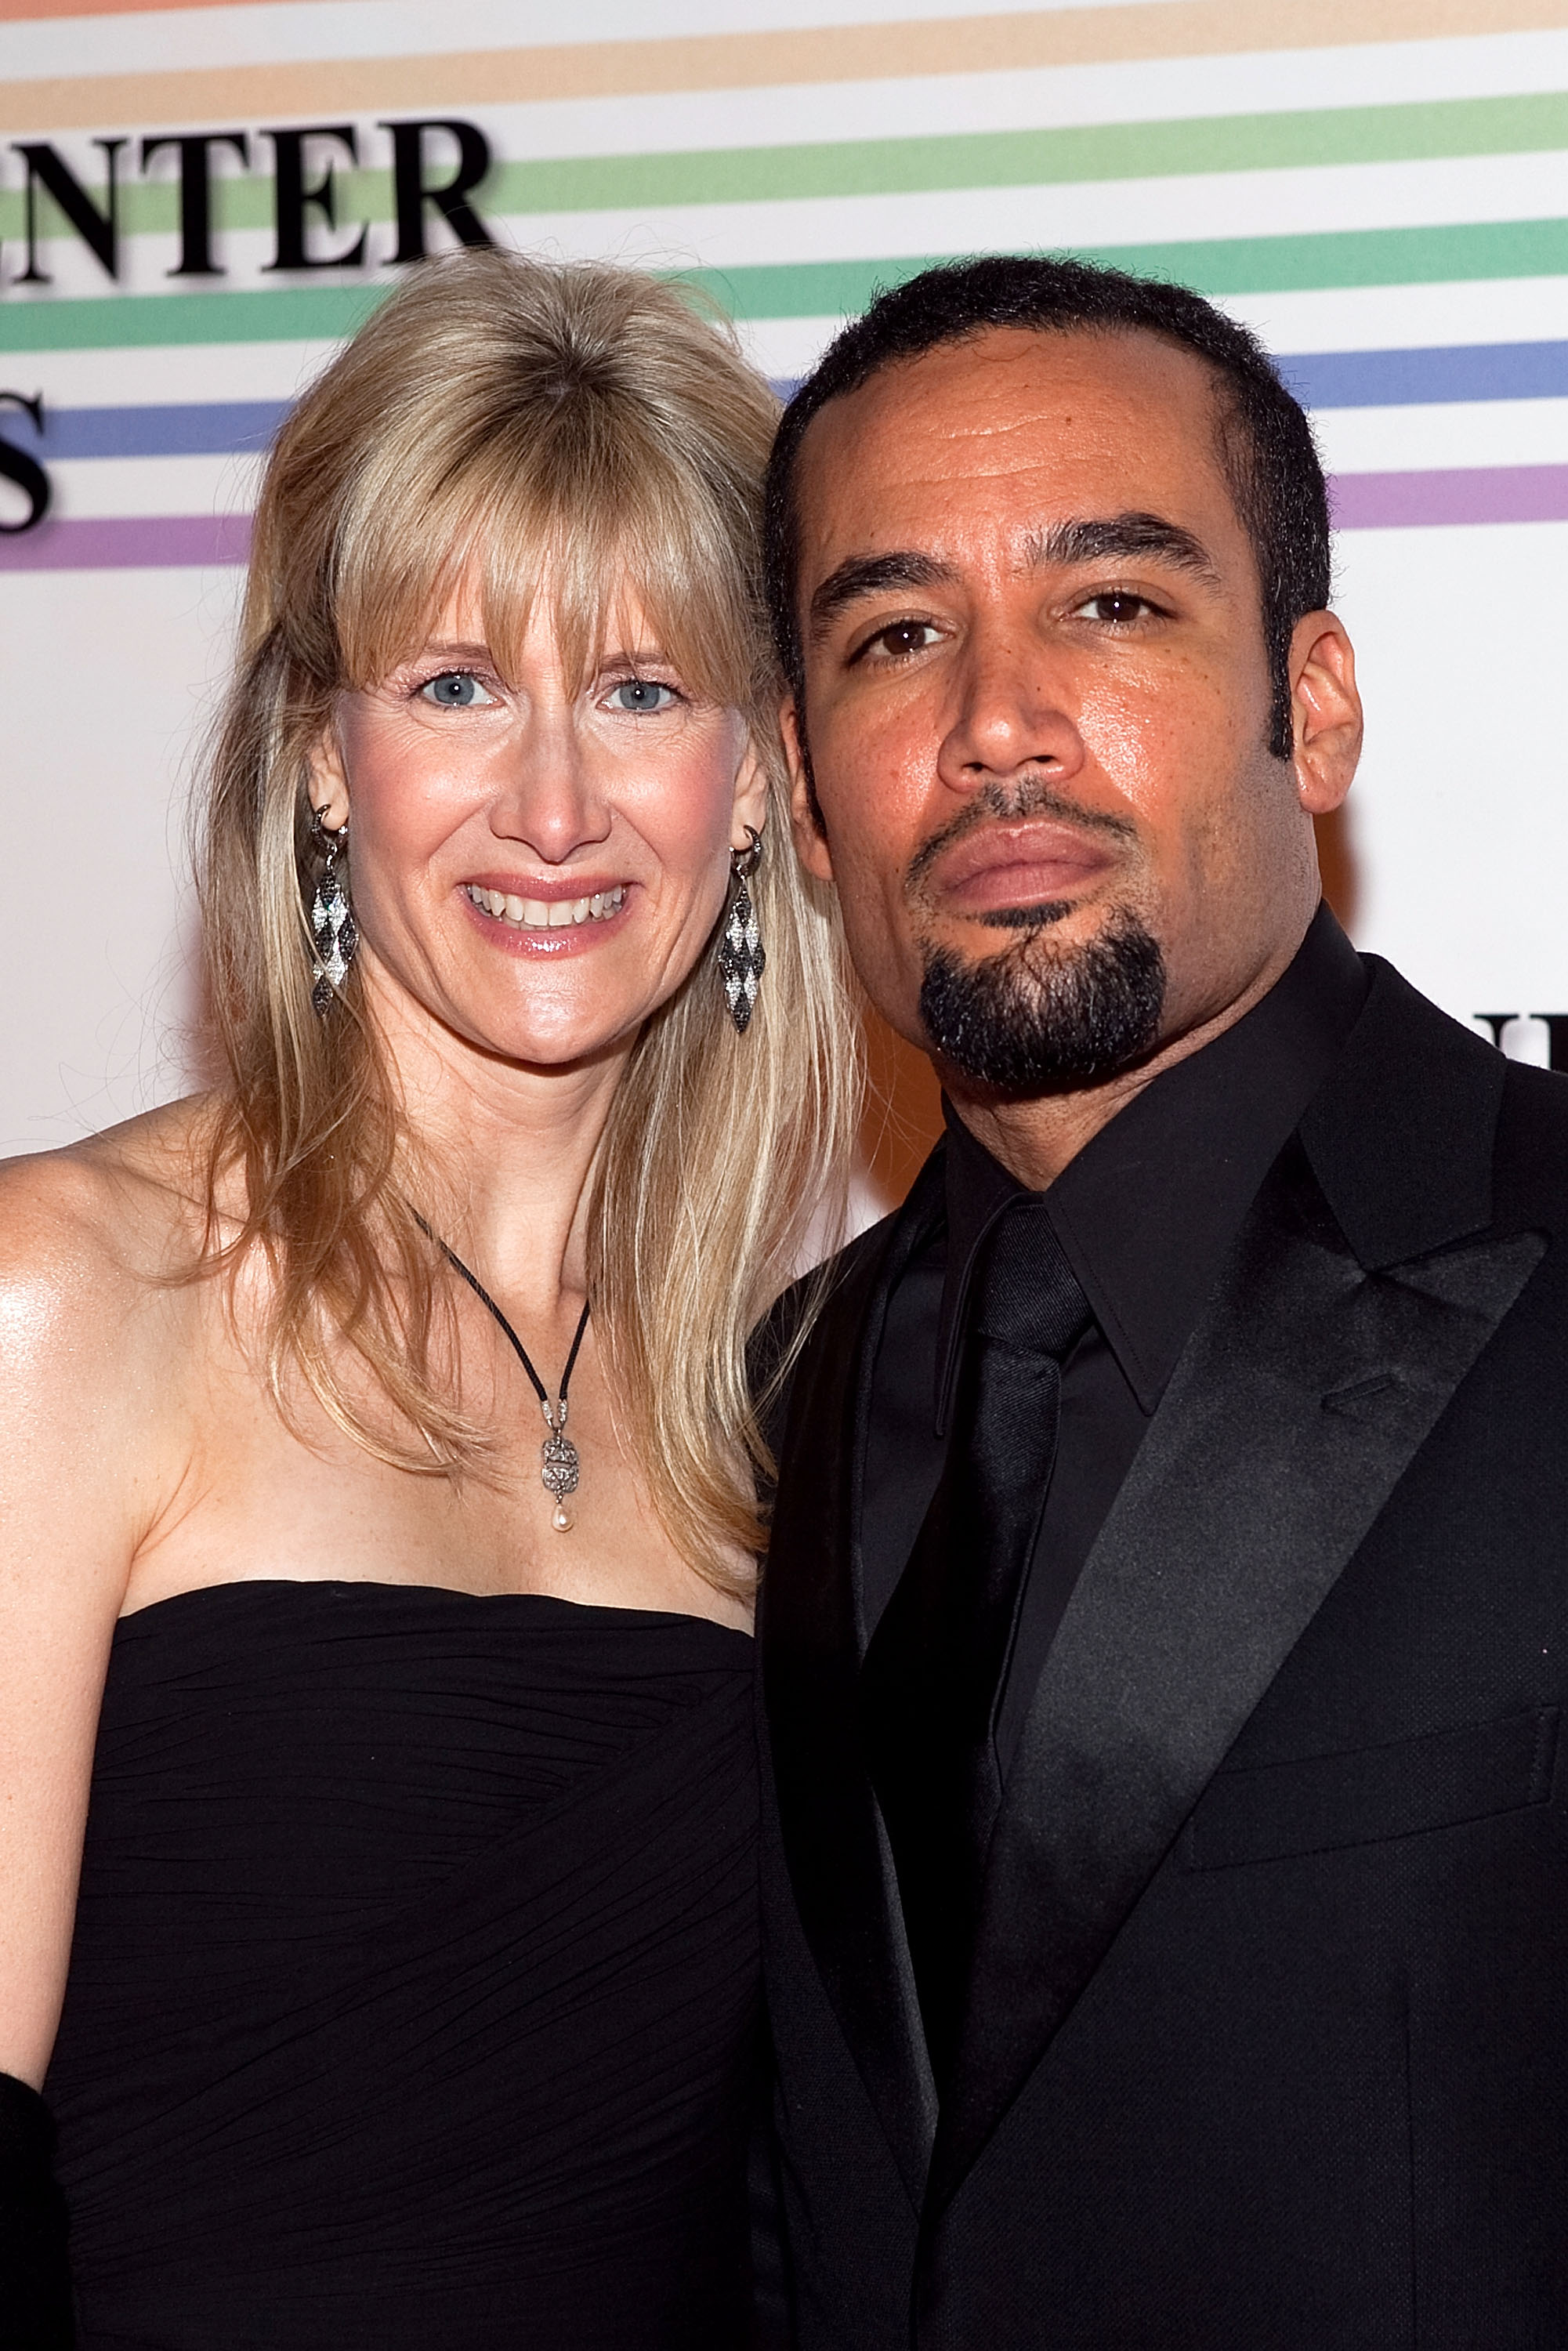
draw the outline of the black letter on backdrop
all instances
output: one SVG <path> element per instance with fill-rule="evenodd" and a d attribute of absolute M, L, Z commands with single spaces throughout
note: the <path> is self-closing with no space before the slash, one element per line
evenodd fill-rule
<path fill-rule="evenodd" d="M 0 532 L 12 536 L 32 529 L 43 521 L 50 505 L 51 488 L 45 468 L 33 456 L 0 437 L 0 476 L 14 482 L 29 500 L 30 512 L 26 520 L 16 523 L 0 522 Z M 15 392 L 0 392 L 0 405 L 13 405 L 25 411 L 31 418 L 36 430 L 42 434 L 44 412 L 42 395 L 31 398 Z"/>
<path fill-rule="evenodd" d="M 1493 1043 L 1500 1049 L 1502 1030 L 1508 1023 L 1517 1019 L 1538 1018 L 1544 1021 L 1549 1032 L 1549 1067 L 1557 1071 L 1568 1071 L 1568 1014 L 1550 1013 L 1536 1015 L 1498 1012 L 1475 1014 L 1475 1019 L 1485 1023 L 1490 1031 Z"/>
<path fill-rule="evenodd" d="M 320 177 L 310 186 L 305 184 L 304 141 L 312 139 L 330 140 L 343 146 L 352 162 L 358 163 L 356 131 L 351 124 L 268 131 L 263 134 L 273 140 L 276 152 L 275 181 L 277 252 L 267 270 L 286 271 L 361 266 L 365 256 L 366 232 L 363 227 L 352 246 L 334 256 L 313 256 L 307 251 L 307 209 L 319 211 L 329 227 L 337 228 L 335 173 L 331 162 L 324 163 Z"/>
<path fill-rule="evenodd" d="M 48 142 L 15 142 L 26 165 L 26 223 L 28 266 L 17 282 L 47 284 L 54 281 L 37 266 L 37 193 L 40 185 L 89 246 L 111 277 L 118 277 L 118 216 L 116 174 L 118 151 L 128 142 L 121 137 L 94 139 L 105 154 L 107 175 L 106 206 L 101 213 L 68 164 Z"/>
<path fill-rule="evenodd" d="M 235 152 L 243 166 L 249 169 L 248 141 L 243 132 L 200 132 L 183 135 L 171 134 L 142 139 L 140 167 L 144 174 L 152 156 L 166 148 L 177 147 L 180 153 L 181 224 L 182 249 L 179 264 L 167 276 L 208 276 L 226 274 L 211 257 L 211 150 L 215 146 L 227 146 Z"/>
<path fill-rule="evenodd" d="M 492 154 L 486 135 L 474 124 L 452 119 L 381 123 L 392 132 L 398 246 L 392 258 L 394 263 L 408 263 L 425 257 L 424 228 L 426 206 L 438 208 L 463 246 L 487 246 L 496 242 L 465 198 L 486 177 Z M 424 180 L 423 141 L 426 131 L 444 131 L 456 141 L 460 159 L 452 178 L 434 187 Z"/>

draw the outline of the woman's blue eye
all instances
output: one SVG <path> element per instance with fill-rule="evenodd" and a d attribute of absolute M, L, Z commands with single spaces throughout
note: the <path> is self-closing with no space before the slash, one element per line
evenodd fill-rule
<path fill-rule="evenodd" d="M 443 674 L 428 681 L 421 689 L 422 697 L 440 707 L 457 709 L 474 707 L 489 702 L 492 698 L 476 677 L 467 673 L 453 672 Z"/>
<path fill-rule="evenodd" d="M 668 707 L 674 699 L 674 689 L 663 682 L 634 677 L 622 681 L 611 690 L 610 701 L 612 707 L 636 715 L 645 715 Z"/>

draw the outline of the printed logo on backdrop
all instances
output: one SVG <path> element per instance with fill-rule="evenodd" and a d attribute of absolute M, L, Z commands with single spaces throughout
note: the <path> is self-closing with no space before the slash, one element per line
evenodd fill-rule
<path fill-rule="evenodd" d="M 423 259 L 431 224 L 438 219 L 459 244 L 477 246 L 496 242 L 473 200 L 493 163 L 489 141 L 475 122 L 445 117 L 270 129 L 196 131 L 177 134 L 99 136 L 89 142 L 103 157 L 101 183 L 90 186 L 57 146 L 47 140 L 12 142 L 24 171 L 25 268 L 8 271 L 0 256 L 0 296 L 14 287 L 52 287 L 56 281 L 46 259 L 52 212 L 110 281 L 120 282 L 122 258 L 121 199 L 129 176 L 163 178 L 162 159 L 174 156 L 179 194 L 179 258 L 165 277 L 189 282 L 230 277 L 214 205 L 214 155 L 232 156 L 248 174 L 254 158 L 270 158 L 274 252 L 256 272 L 262 279 L 324 271 L 361 273 Z M 38 528 L 49 511 L 52 492 L 42 448 L 47 434 L 42 394 L 0 390 L 0 533 L 12 537 Z M 340 175 L 370 159 L 377 132 L 387 134 L 392 215 L 391 239 L 373 238 L 371 225 L 340 219 Z"/>
<path fill-rule="evenodd" d="M 10 482 L 27 503 L 28 512 L 20 519 L 11 518 L 0 509 L 0 533 L 13 536 L 35 528 L 46 518 L 51 500 L 51 489 L 47 473 L 37 458 L 0 434 L 0 480 Z M 36 435 L 42 436 L 44 430 L 44 404 L 41 395 L 28 396 L 16 391 L 0 391 L 0 412 L 13 408 L 30 419 Z"/>
<path fill-rule="evenodd" d="M 1555 1071 L 1568 1071 L 1568 1013 L 1479 1012 L 1471 1016 L 1476 1026 L 1489 1034 L 1490 1040 L 1511 1059 Z"/>

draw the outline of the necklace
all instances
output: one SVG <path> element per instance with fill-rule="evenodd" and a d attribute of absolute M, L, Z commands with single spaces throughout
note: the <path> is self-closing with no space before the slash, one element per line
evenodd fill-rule
<path fill-rule="evenodd" d="M 576 1446 L 565 1434 L 568 1411 L 568 1387 L 590 1320 L 591 1303 L 586 1298 L 554 1403 L 510 1322 L 478 1279 L 416 1210 L 415 1220 L 490 1313 L 512 1346 L 539 1400 L 548 1432 L 541 1447 L 541 1483 L 555 1499 L 551 1523 L 557 1531 L 569 1531 L 574 1522 L 565 1499 L 578 1489 L 580 1479 L 580 1457 Z"/>

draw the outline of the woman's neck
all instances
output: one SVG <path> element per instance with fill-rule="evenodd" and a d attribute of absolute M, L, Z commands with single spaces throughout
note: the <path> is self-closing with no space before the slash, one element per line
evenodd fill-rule
<path fill-rule="evenodd" d="M 371 1004 L 413 1145 L 413 1204 L 492 1290 L 504 1294 L 533 1320 L 547 1322 L 579 1307 L 586 1289 L 584 1217 L 593 1163 L 631 1048 L 562 1068 L 532 1068 L 486 1055 L 434 1022 L 416 1006 L 377 990 Z"/>

